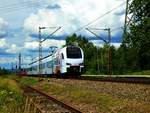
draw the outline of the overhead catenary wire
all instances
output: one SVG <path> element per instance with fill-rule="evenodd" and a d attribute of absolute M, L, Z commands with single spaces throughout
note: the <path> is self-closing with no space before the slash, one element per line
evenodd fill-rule
<path fill-rule="evenodd" d="M 62 28 L 60 27 L 52 27 L 54 28 L 58 28 L 54 31 L 44 39 L 41 41 L 41 43 L 45 41 L 45 40 L 49 38 L 56 32 L 60 29 Z"/>
<path fill-rule="evenodd" d="M 108 14 L 122 6 L 127 2 L 124 2 L 119 5 L 113 8 L 100 16 L 88 23 L 74 31 L 73 33 L 75 33 L 82 30 L 83 29 L 88 26 L 94 23 Z"/>
<path fill-rule="evenodd" d="M 8 8 L 13 8 L 19 5 L 21 3 L 13 3 L 15 4 L 11 4 L 0 6 L 0 10 L 3 10 L 4 8 L 4 10 Z M 21 5 L 23 5 L 25 4 L 23 2 Z M 26 5 L 26 2 L 25 3 Z M 21 6 L 19 6 L 19 7 L 20 7 Z"/>
<path fill-rule="evenodd" d="M 111 31 L 116 31 L 116 30 L 123 29 L 124 28 L 124 26 L 116 27 L 116 28 L 111 28 Z M 104 28 L 88 28 L 88 29 L 90 29 L 90 30 L 106 30 Z M 87 29 L 87 28 L 86 28 Z"/>
<path fill-rule="evenodd" d="M 3 14 L 7 15 L 9 13 L 22 10 L 25 9 L 27 9 L 29 7 L 36 7 L 39 5 L 35 2 L 34 2 L 26 3 L 28 2 L 25 2 L 21 3 L 21 5 L 19 4 L 14 4 L 16 5 L 11 4 L 6 6 L 5 8 L 5 6 L 1 6 L 0 9 L 0 13 Z M 40 4 L 42 1 L 37 2 Z M 20 6 L 19 7 L 19 5 L 20 5 Z"/>
<path fill-rule="evenodd" d="M 43 1 L 39 0 L 36 2 L 30 1 L 26 2 L 22 2 L 18 3 L 10 4 L 2 6 L 0 6 L 0 10 L 8 8 L 13 8 L 17 6 L 21 4 L 22 7 L 23 5 L 36 4 L 41 2 Z M 20 7 L 20 6 L 19 6 L 19 7 Z"/>
<path fill-rule="evenodd" d="M 121 29 L 123 30 L 124 28 L 124 26 L 119 26 L 121 27 L 118 27 L 111 29 L 111 32 L 114 31 Z"/>

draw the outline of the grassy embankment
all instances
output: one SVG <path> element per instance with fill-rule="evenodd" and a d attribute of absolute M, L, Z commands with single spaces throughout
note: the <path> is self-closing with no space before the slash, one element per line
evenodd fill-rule
<path fill-rule="evenodd" d="M 22 91 L 18 85 L 13 79 L 14 78 L 18 78 L 14 75 L 10 75 L 6 76 L 0 76 L 0 113 L 28 113 L 28 107 L 29 107 L 31 103 L 28 101 L 26 100 L 29 98 L 25 98 L 22 94 Z M 22 79 L 18 79 L 22 85 L 25 84 L 31 84 L 31 85 L 36 83 L 36 80 L 31 78 L 24 78 Z"/>
<path fill-rule="evenodd" d="M 82 85 L 82 87 L 79 85 L 77 85 L 78 82 L 74 84 L 68 84 L 69 81 L 67 81 L 67 84 L 62 84 L 59 79 L 57 84 L 57 81 L 54 81 L 50 79 L 50 82 L 44 81 L 39 84 L 36 84 L 38 80 L 37 78 L 25 77 L 22 78 L 19 78 L 21 84 L 35 85 L 37 87 L 50 94 L 67 103 L 71 103 L 72 104 L 78 108 L 86 112 L 90 111 L 92 113 L 149 113 L 150 111 L 150 107 L 149 103 L 144 102 L 135 100 L 126 99 L 118 98 L 119 96 L 117 98 L 113 96 L 117 94 L 114 93 L 110 94 L 106 94 L 100 91 L 94 90 L 94 86 L 92 89 L 89 89 L 83 86 L 91 85 L 89 84 Z M 133 87 L 130 88 L 131 90 L 128 89 L 128 87 L 125 86 L 123 89 L 127 89 L 128 90 L 132 92 L 133 91 Z M 104 88 L 105 91 L 105 87 L 103 86 L 107 85 L 104 83 L 101 88 Z M 111 86 L 110 87 L 108 90 L 113 91 L 113 90 Z M 25 110 L 21 113 L 26 113 Z M 10 106 L 11 109 L 14 106 Z M 1 113 L 5 113 L 7 112 L 3 112 Z M 143 85 L 141 88 L 144 87 Z M 145 91 L 147 92 L 148 93 L 146 89 Z M 124 92 L 124 91 L 125 90 L 121 91 Z M 127 95 L 130 96 L 130 94 Z"/>
<path fill-rule="evenodd" d="M 94 87 L 90 89 L 87 88 L 83 86 L 82 87 L 76 84 L 77 83 L 73 84 L 62 84 L 58 79 L 59 83 L 57 83 L 57 81 L 50 80 L 50 82 L 49 83 L 45 82 L 42 83 L 37 86 L 35 86 L 46 92 L 67 103 L 71 103 L 72 105 L 77 107 L 85 112 L 98 113 L 149 113 L 150 111 L 150 107 L 149 103 L 141 102 L 143 101 L 134 100 L 130 100 L 130 97 L 124 98 L 120 98 L 119 94 L 118 97 L 114 97 L 117 93 L 115 94 L 115 92 L 110 94 L 106 94 L 106 93 L 100 91 L 94 90 Z M 124 88 L 129 90 L 128 86 L 124 86 Z M 110 87 L 108 90 L 113 90 L 111 86 Z M 102 86 L 101 86 L 102 89 L 106 87 Z M 84 84 L 87 85 L 91 85 L 89 84 Z M 130 94 L 127 95 L 130 96 Z M 132 91 L 131 89 L 130 91 Z M 124 92 L 123 90 L 122 92 Z M 105 86 L 105 83 L 104 84 Z"/>
<path fill-rule="evenodd" d="M 2 77 L 0 77 L 0 113 L 21 113 L 23 108 L 22 108 L 24 103 L 24 99 L 22 95 L 21 90 L 18 86 L 15 81 L 8 78 Z"/>
<path fill-rule="evenodd" d="M 150 75 L 150 70 L 143 70 L 145 71 L 133 72 L 128 73 L 128 74 L 135 75 Z"/>

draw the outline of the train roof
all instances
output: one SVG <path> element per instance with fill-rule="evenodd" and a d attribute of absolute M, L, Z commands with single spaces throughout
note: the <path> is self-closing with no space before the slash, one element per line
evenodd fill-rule
<path fill-rule="evenodd" d="M 41 59 L 42 60 L 47 58 L 55 54 L 55 53 L 68 47 L 77 47 L 81 48 L 79 46 L 75 45 L 68 45 L 64 47 L 63 47 L 59 49 L 58 49 L 51 54 L 46 56 Z M 34 61 L 28 64 L 31 65 L 38 62 L 39 60 L 39 59 L 35 61 Z"/>
<path fill-rule="evenodd" d="M 53 55 L 54 54 L 49 54 L 51 55 L 48 55 L 42 58 L 41 60 L 45 59 Z M 40 60 L 36 60 L 36 61 L 30 63 L 29 65 L 31 65 L 39 61 Z"/>

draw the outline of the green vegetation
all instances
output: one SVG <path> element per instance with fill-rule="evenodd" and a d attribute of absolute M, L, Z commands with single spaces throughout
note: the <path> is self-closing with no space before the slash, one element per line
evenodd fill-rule
<path fill-rule="evenodd" d="M 33 113 L 36 113 L 36 106 L 33 106 L 33 102 L 30 101 L 31 98 L 30 98 L 23 96 L 23 95 L 22 91 L 17 83 L 12 79 L 18 79 L 16 80 L 20 81 L 20 85 L 35 85 L 37 82 L 37 80 L 32 78 L 27 77 L 19 78 L 15 75 L 14 74 L 10 75 L 0 76 L 0 113 L 29 113 L 29 111 Z"/>
<path fill-rule="evenodd" d="M 38 84 L 38 79 L 35 79 L 31 77 L 22 77 L 21 79 L 17 79 L 20 81 L 20 84 L 25 85 L 32 85 L 30 86 L 35 85 L 36 85 L 37 82 Z"/>
<path fill-rule="evenodd" d="M 150 70 L 145 70 L 147 71 L 142 71 L 129 73 L 131 75 L 150 75 Z"/>
<path fill-rule="evenodd" d="M 17 113 L 21 112 L 19 113 L 23 112 L 21 111 L 24 103 L 24 99 L 21 92 L 20 88 L 17 86 L 16 82 L 10 79 L 2 77 L 0 77 L 0 113 L 15 113 L 19 112 Z"/>
<path fill-rule="evenodd" d="M 109 46 L 110 45 L 106 44 L 102 47 L 97 47 L 95 46 L 84 37 L 80 36 L 78 36 L 75 34 L 66 39 L 66 44 L 68 45 L 72 43 L 78 43 L 79 46 L 83 49 L 84 53 L 85 62 L 84 60 L 85 72 L 87 74 L 108 74 L 108 54 Z M 141 74 L 143 74 L 150 75 L 150 68 L 149 66 L 149 70 L 140 69 L 140 65 L 137 65 L 138 60 L 137 62 L 135 58 L 136 57 L 137 57 L 135 53 L 132 53 L 132 51 L 129 47 L 128 50 L 127 49 L 126 54 L 128 51 L 128 58 L 127 56 L 125 61 L 124 56 L 125 51 L 124 53 L 123 45 L 121 45 L 121 47 L 117 49 L 113 46 L 110 46 L 110 48 L 112 59 L 112 74 L 116 74 L 114 75 L 121 74 L 135 74 L 141 72 Z"/>
<path fill-rule="evenodd" d="M 138 85 L 117 84 L 107 83 L 104 82 L 102 83 L 97 82 L 96 84 L 91 82 L 85 81 L 76 81 L 64 80 L 60 80 L 56 79 L 58 80 L 50 80 L 50 82 L 49 83 L 45 82 L 36 86 L 37 87 L 41 90 L 42 90 L 62 101 L 71 105 L 75 106 L 85 112 L 98 113 L 149 113 L 150 109 L 149 101 L 149 97 L 144 97 L 149 94 L 149 90 L 148 86 Z M 146 93 L 143 95 L 140 93 L 144 91 L 148 92 Z M 91 84 L 90 86 L 88 85 Z M 85 110 L 86 110 L 88 111 L 84 111 Z"/>
<path fill-rule="evenodd" d="M 0 66 L 0 75 L 5 75 L 9 73 L 8 70 L 4 69 L 6 68 L 1 68 Z"/>
<path fill-rule="evenodd" d="M 123 41 L 120 47 L 117 49 L 113 46 L 109 46 L 111 45 L 105 43 L 103 47 L 97 47 L 87 40 L 86 37 L 78 36 L 75 34 L 66 38 L 66 45 L 72 44 L 73 43 L 77 44 L 83 49 L 85 56 L 85 63 L 84 61 L 86 75 L 87 74 L 107 74 L 109 73 L 108 68 L 109 61 L 108 56 L 108 51 L 110 51 L 111 57 L 112 74 L 125 74 L 129 73 L 136 74 L 137 72 L 141 72 L 141 74 L 146 74 L 150 75 L 150 24 L 150 6 L 149 8 L 150 1 L 146 0 L 133 0 L 130 7 L 130 14 L 134 13 L 135 14 L 135 18 L 134 22 L 135 23 L 130 25 L 130 33 L 128 33 L 123 37 Z M 146 72 L 147 73 L 142 73 L 142 72 Z"/>
<path fill-rule="evenodd" d="M 57 97 L 61 100 L 64 100 L 65 98 L 69 98 L 73 100 L 76 103 L 82 104 L 86 103 L 90 104 L 97 103 L 95 104 L 99 105 L 99 112 L 102 111 L 104 112 L 105 111 L 107 112 L 109 107 L 113 107 L 119 105 L 120 103 L 119 101 L 113 98 L 106 95 L 103 95 L 94 91 L 90 91 L 83 89 L 79 88 L 75 86 L 66 85 L 64 86 L 60 84 L 46 84 L 42 87 L 42 91 L 43 90 L 47 92 L 49 91 L 54 95 L 59 96 Z M 65 96 L 62 96 L 63 95 Z"/>

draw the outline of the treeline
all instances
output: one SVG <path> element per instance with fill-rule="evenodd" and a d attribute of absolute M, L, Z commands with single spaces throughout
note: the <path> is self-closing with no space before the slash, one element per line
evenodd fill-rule
<path fill-rule="evenodd" d="M 94 44 L 88 41 L 85 37 L 79 36 L 76 35 L 76 34 L 72 34 L 74 35 L 67 37 L 66 41 L 66 45 L 75 44 L 76 44 L 82 48 L 84 52 L 84 59 L 85 73 L 90 74 L 109 74 L 109 70 L 111 69 L 111 73 L 114 74 L 124 74 L 132 72 L 143 71 L 141 70 L 146 70 L 150 69 L 150 65 L 149 63 L 149 68 L 145 63 L 144 68 L 140 68 L 139 61 L 138 59 L 137 61 L 137 52 L 136 52 L 132 50 L 133 48 L 128 47 L 123 44 L 118 48 L 116 48 L 112 45 L 105 44 L 103 45 L 105 46 L 101 47 L 94 46 Z M 110 66 L 112 67 L 109 67 L 109 59 L 110 61 Z"/>
<path fill-rule="evenodd" d="M 109 70 L 108 63 L 109 65 L 109 50 L 111 50 L 111 58 L 112 63 L 111 67 L 113 71 L 113 73 L 120 73 L 122 72 L 122 68 L 120 63 L 118 63 L 117 59 L 122 57 L 117 55 L 121 55 L 122 54 L 117 54 L 120 50 L 121 49 L 117 49 L 113 46 L 110 47 L 108 44 L 106 44 L 102 47 L 98 47 L 94 46 L 92 42 L 89 42 L 86 38 L 81 36 L 76 36 L 78 35 L 74 34 L 71 36 L 67 37 L 66 42 L 67 45 L 74 44 L 76 44 L 82 48 L 84 52 L 84 62 L 85 72 L 89 74 L 108 74 Z"/>
<path fill-rule="evenodd" d="M 4 68 L 1 68 L 0 66 L 0 75 L 4 75 L 9 73 L 9 71 Z"/>
<path fill-rule="evenodd" d="M 150 1 L 148 0 L 133 0 L 129 8 L 130 8 L 130 14 L 134 14 L 134 22 L 131 23 L 129 28 L 129 32 L 122 36 L 123 40 L 123 41 L 121 45 L 118 49 L 113 46 L 111 46 L 108 44 L 104 44 L 104 46 L 102 47 L 97 47 L 93 45 L 94 44 L 90 42 L 85 38 L 87 37 L 77 36 L 78 35 L 74 34 L 71 36 L 67 37 L 66 42 L 67 46 L 68 45 L 72 43 L 76 43 L 83 49 L 85 57 L 85 61 L 84 64 L 85 68 L 85 72 L 91 74 L 107 74 L 109 73 L 109 69 L 111 69 L 113 75 L 114 74 L 126 74 L 132 72 L 139 72 L 145 70 L 150 70 L 150 9 L 149 4 L 150 6 Z M 111 67 L 108 67 L 109 62 Z M 110 55 L 107 53 L 110 52 Z M 110 60 L 111 62 L 108 61 Z"/>

